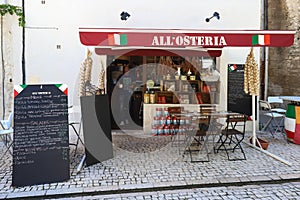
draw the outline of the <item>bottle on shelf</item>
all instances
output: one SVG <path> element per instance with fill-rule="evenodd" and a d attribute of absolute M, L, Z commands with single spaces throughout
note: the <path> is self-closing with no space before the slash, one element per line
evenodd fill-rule
<path fill-rule="evenodd" d="M 148 89 L 144 94 L 144 103 L 148 104 L 150 101 L 150 95 Z"/>
<path fill-rule="evenodd" d="M 152 91 L 150 91 L 150 103 L 153 104 L 155 103 L 155 93 L 152 89 Z"/>

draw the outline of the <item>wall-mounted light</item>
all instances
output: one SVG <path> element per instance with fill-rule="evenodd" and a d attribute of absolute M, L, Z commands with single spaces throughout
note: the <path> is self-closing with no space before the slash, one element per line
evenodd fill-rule
<path fill-rule="evenodd" d="M 121 16 L 121 20 L 127 20 L 130 16 L 130 14 L 124 11 L 119 15 Z"/>
<path fill-rule="evenodd" d="M 211 21 L 209 20 L 215 17 L 219 20 L 220 18 L 220 16 L 218 12 L 214 12 L 212 17 L 208 18 L 206 18 L 206 22 L 207 22 Z"/>

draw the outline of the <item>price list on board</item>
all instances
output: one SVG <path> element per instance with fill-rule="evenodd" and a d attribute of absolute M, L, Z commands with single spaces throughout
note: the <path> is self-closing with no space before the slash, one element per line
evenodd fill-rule
<path fill-rule="evenodd" d="M 14 135 L 13 158 L 13 186 L 22 186 L 36 184 L 42 184 L 61 181 L 69 179 L 69 139 L 67 91 L 67 86 L 61 83 L 56 85 L 21 85 L 15 86 L 14 95 Z"/>

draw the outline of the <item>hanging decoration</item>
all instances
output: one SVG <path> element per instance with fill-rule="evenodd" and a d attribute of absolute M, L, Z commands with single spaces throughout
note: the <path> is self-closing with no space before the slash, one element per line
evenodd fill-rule
<path fill-rule="evenodd" d="M 88 92 L 91 92 L 91 74 L 93 61 L 91 57 L 92 53 L 89 49 L 87 52 L 87 54 L 85 60 L 82 62 L 80 70 L 80 88 L 79 95 L 82 96 L 86 96 Z"/>
<path fill-rule="evenodd" d="M 244 92 L 247 94 L 258 96 L 259 94 L 260 82 L 259 78 L 259 74 L 258 65 L 255 60 L 253 51 L 253 47 L 252 46 L 249 54 L 247 57 L 245 65 L 244 74 Z"/>
<path fill-rule="evenodd" d="M 99 77 L 99 87 L 98 94 L 105 94 L 105 72 L 102 61 L 101 62 L 101 67 Z"/>

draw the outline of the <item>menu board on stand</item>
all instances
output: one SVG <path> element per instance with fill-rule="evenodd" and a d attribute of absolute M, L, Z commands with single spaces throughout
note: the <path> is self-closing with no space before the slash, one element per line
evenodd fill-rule
<path fill-rule="evenodd" d="M 228 91 L 227 95 L 228 95 L 227 107 L 228 111 L 231 111 L 245 114 L 249 116 L 253 115 L 252 114 L 252 99 L 251 95 L 245 93 L 244 90 L 244 69 L 245 65 L 243 64 L 229 64 L 228 67 Z"/>
<path fill-rule="evenodd" d="M 16 85 L 14 91 L 14 135 L 13 158 L 12 186 L 23 186 L 37 184 L 43 184 L 68 180 L 70 176 L 69 169 L 69 144 L 68 109 L 67 86 L 64 84 L 48 85 Z"/>

